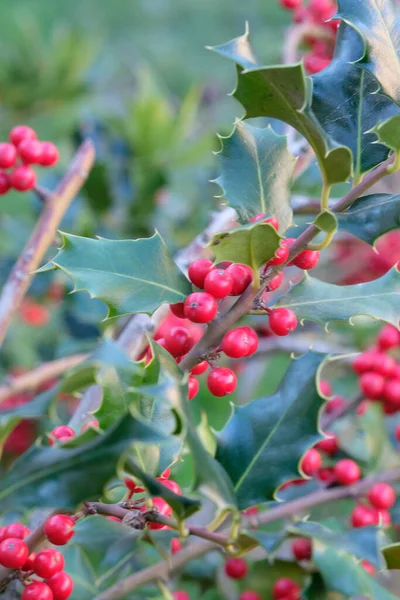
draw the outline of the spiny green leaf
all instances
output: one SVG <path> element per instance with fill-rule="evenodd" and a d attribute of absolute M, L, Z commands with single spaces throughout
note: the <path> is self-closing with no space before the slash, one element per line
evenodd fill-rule
<path fill-rule="evenodd" d="M 399 318 L 400 284 L 400 272 L 394 268 L 383 276 L 370 282 L 347 286 L 340 286 L 323 282 L 311 277 L 306 272 L 300 284 L 295 285 L 281 298 L 275 307 L 286 307 L 294 311 L 298 318 L 317 322 L 326 327 L 333 321 L 351 321 L 354 316 L 363 315 L 392 324 L 397 326 Z"/>
<path fill-rule="evenodd" d="M 381 123 L 375 127 L 374 131 L 377 135 L 379 140 L 380 141 L 393 150 L 400 150 L 400 115 L 394 116 Z"/>
<path fill-rule="evenodd" d="M 300 459 L 307 449 L 322 438 L 318 430 L 319 413 L 323 402 L 318 393 L 316 378 L 317 372 L 325 357 L 310 352 L 297 360 L 293 360 L 275 395 L 254 400 L 243 406 L 235 407 L 233 415 L 227 425 L 217 436 L 217 458 L 232 479 L 239 506 L 242 509 L 272 499 L 276 489 L 287 480 L 298 477 Z"/>
<path fill-rule="evenodd" d="M 115 240 L 85 238 L 63 233 L 63 247 L 50 263 L 40 270 L 61 269 L 74 281 L 75 286 L 74 291 L 88 291 L 92 297 L 98 298 L 106 303 L 109 309 L 108 319 L 123 314 L 140 312 L 151 313 L 165 302 L 173 303 L 184 299 L 191 291 L 191 286 L 170 257 L 168 249 L 157 231 L 151 238 L 119 241 Z"/>
<path fill-rule="evenodd" d="M 321 231 L 327 233 L 333 233 L 336 231 L 338 224 L 336 215 L 335 215 L 329 211 L 323 211 L 316 218 L 313 223 Z"/>
<path fill-rule="evenodd" d="M 347 148 L 339 145 L 325 133 L 313 112 L 311 107 L 312 93 L 312 80 L 306 76 L 302 62 L 297 65 L 264 67 L 258 65 L 248 39 L 248 30 L 245 34 L 223 45 L 210 48 L 219 54 L 232 60 L 237 63 L 238 77 L 238 84 L 233 96 L 244 106 L 247 118 L 256 117 L 266 117 L 275 118 L 285 122 L 297 129 L 310 143 L 316 154 L 325 180 L 330 184 L 346 181 L 351 173 L 352 158 L 351 151 Z"/>
<path fill-rule="evenodd" d="M 210 245 L 212 250 L 215 255 L 217 262 L 227 260 L 248 265 L 255 271 L 256 271 L 269 260 L 274 257 L 276 251 L 279 247 L 280 237 L 274 228 L 270 224 L 257 222 L 252 224 L 244 225 L 232 230 L 215 235 Z"/>
<path fill-rule="evenodd" d="M 260 129 L 242 121 L 237 121 L 233 133 L 228 137 L 221 137 L 222 149 L 218 154 L 221 168 L 221 174 L 215 181 L 222 189 L 221 196 L 227 200 L 230 206 L 236 209 L 244 223 L 248 222 L 250 218 L 258 214 L 267 214 L 274 215 L 280 223 L 280 231 L 284 232 L 292 223 L 292 210 L 290 204 L 290 188 L 295 164 L 295 160 L 288 150 L 286 136 L 277 135 L 271 127 Z"/>
<path fill-rule="evenodd" d="M 345 230 L 373 246 L 378 238 L 388 232 L 400 227 L 400 194 L 374 194 L 362 197 L 356 201 L 348 211 L 336 215 L 340 229 Z"/>

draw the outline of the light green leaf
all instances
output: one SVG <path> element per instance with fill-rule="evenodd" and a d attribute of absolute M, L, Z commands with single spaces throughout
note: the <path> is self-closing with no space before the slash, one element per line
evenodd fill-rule
<path fill-rule="evenodd" d="M 299 476 L 299 463 L 306 450 L 321 438 L 318 428 L 318 420 L 323 401 L 318 392 L 316 381 L 317 373 L 323 362 L 324 356 L 310 352 L 300 358 L 293 360 L 275 395 L 254 400 L 243 406 L 237 406 L 228 424 L 217 436 L 217 450 L 216 457 L 232 479 L 239 506 L 243 509 L 274 498 L 275 490 L 284 482 Z"/>
<path fill-rule="evenodd" d="M 157 231 L 152 237 L 138 240 L 123 240 L 91 239 L 63 233 L 63 247 L 55 257 L 41 271 L 53 269 L 62 269 L 75 283 L 74 291 L 88 291 L 92 297 L 98 298 L 106 303 L 109 309 L 108 318 L 130 313 L 151 313 L 165 302 L 172 303 L 183 300 L 191 291 L 191 285 L 175 264 L 170 256 L 167 247 Z"/>
<path fill-rule="evenodd" d="M 395 151 L 400 150 L 400 115 L 397 115 L 379 124 L 375 127 L 373 131 L 377 134 L 379 141 L 383 143 L 390 148 Z"/>
<path fill-rule="evenodd" d="M 285 307 L 294 311 L 298 318 L 317 322 L 326 327 L 333 321 L 352 321 L 352 318 L 358 315 L 365 315 L 397 326 L 399 319 L 400 285 L 400 273 L 394 268 L 383 276 L 370 282 L 347 286 L 340 286 L 323 282 L 311 277 L 306 273 L 300 283 L 292 287 L 290 291 L 281 298 L 275 307 Z"/>
<path fill-rule="evenodd" d="M 336 231 L 338 224 L 336 216 L 332 212 L 328 211 L 323 211 L 316 218 L 313 223 L 321 231 L 327 233 L 333 233 Z"/>
<path fill-rule="evenodd" d="M 233 133 L 227 137 L 221 137 L 222 148 L 218 155 L 222 174 L 215 181 L 222 189 L 221 197 L 225 198 L 231 206 L 237 210 L 243 222 L 248 222 L 250 218 L 258 214 L 269 214 L 275 216 L 280 224 L 280 231 L 284 232 L 292 223 L 293 214 L 290 204 L 290 187 L 296 161 L 289 151 L 287 145 L 287 138 L 276 134 L 271 127 L 260 129 L 242 121 L 237 121 Z"/>

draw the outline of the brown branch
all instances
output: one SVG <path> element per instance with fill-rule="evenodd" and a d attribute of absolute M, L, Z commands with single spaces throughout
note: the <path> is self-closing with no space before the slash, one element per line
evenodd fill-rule
<path fill-rule="evenodd" d="M 58 228 L 63 217 L 70 204 L 81 188 L 94 162 L 95 154 L 93 143 L 89 140 L 84 142 L 78 150 L 66 174 L 44 205 L 42 213 L 32 234 L 3 287 L 0 299 L 0 345 L 2 344 L 8 328 L 14 315 L 18 309 L 30 285 L 35 271 L 39 266 L 44 257 L 47 250 L 54 241 Z"/>

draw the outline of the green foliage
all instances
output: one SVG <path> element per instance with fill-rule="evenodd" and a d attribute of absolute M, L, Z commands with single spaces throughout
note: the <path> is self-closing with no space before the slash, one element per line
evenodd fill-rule
<path fill-rule="evenodd" d="M 364 196 L 355 202 L 345 213 L 335 215 L 338 221 L 339 229 L 347 231 L 371 245 L 374 245 L 377 239 L 389 231 L 400 228 L 399 205 L 400 207 L 400 196 L 396 194 L 374 194 L 372 195 Z"/>

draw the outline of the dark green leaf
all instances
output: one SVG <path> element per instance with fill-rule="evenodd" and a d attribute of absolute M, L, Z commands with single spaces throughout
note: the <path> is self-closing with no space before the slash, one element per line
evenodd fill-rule
<path fill-rule="evenodd" d="M 252 126 L 246 122 L 238 121 L 233 132 L 229 137 L 221 138 L 222 148 L 218 154 L 221 168 L 221 174 L 215 181 L 222 189 L 221 196 L 227 200 L 230 206 L 236 209 L 243 222 L 248 222 L 250 218 L 258 214 L 267 214 L 274 215 L 280 223 L 280 231 L 284 232 L 292 223 L 292 210 L 290 204 L 290 188 L 295 164 L 295 160 L 288 150 L 286 136 L 277 135 L 271 127 L 262 129 Z"/>
<path fill-rule="evenodd" d="M 378 238 L 388 232 L 400 227 L 400 195 L 396 194 L 372 194 L 374 195 L 365 196 L 356 201 L 348 211 L 336 215 L 340 229 L 345 230 L 373 246 Z"/>
<path fill-rule="evenodd" d="M 390 323 L 397 326 L 399 317 L 398 309 L 400 297 L 400 275 L 395 267 L 386 274 L 378 279 L 370 282 L 347 286 L 340 286 L 323 282 L 311 277 L 306 273 L 300 283 L 292 287 L 290 291 L 282 297 L 276 306 L 289 308 L 294 311 L 298 318 L 317 322 L 326 327 L 333 321 L 351 321 L 356 315 L 365 315 L 375 319 Z"/>
<path fill-rule="evenodd" d="M 278 533 L 266 531 L 264 531 L 260 530 L 254 531 L 246 531 L 242 530 L 241 534 L 253 540 L 265 549 L 268 554 L 271 554 L 276 551 L 280 544 L 282 543 L 286 536 L 286 533 L 284 529 Z M 240 538 L 239 543 L 240 545 Z"/>
<path fill-rule="evenodd" d="M 383 556 L 385 560 L 388 570 L 395 569 L 400 569 L 400 543 L 394 543 L 382 549 Z"/>
<path fill-rule="evenodd" d="M 236 62 L 238 71 L 238 84 L 233 96 L 244 106 L 247 118 L 258 117 L 268 117 L 277 119 L 285 122 L 297 129 L 310 143 L 316 154 L 325 179 L 329 184 L 338 183 L 347 180 L 351 173 L 352 155 L 348 148 L 339 145 L 325 133 L 313 112 L 311 107 L 312 93 L 312 86 L 311 79 L 306 77 L 303 64 L 263 67 L 258 65 L 248 39 L 248 30 L 244 35 L 231 41 L 226 44 L 212 48 L 216 52 Z"/>
<path fill-rule="evenodd" d="M 276 393 L 271 396 L 251 401 L 247 405 L 235 407 L 233 415 L 227 425 L 217 436 L 217 459 L 232 478 L 240 509 L 273 499 L 276 488 L 288 480 L 299 476 L 299 463 L 306 450 L 321 438 L 318 428 L 318 417 L 323 402 L 318 393 L 316 382 L 316 376 L 325 356 L 309 353 L 293 361 Z"/>
<path fill-rule="evenodd" d="M 170 257 L 168 249 L 157 231 L 151 238 L 119 241 L 115 240 L 85 238 L 63 233 L 63 247 L 50 263 L 40 270 L 61 269 L 75 282 L 74 291 L 88 291 L 92 297 L 98 298 L 106 303 L 109 309 L 109 318 L 124 314 L 141 312 L 151 313 L 165 302 L 173 303 L 184 299 L 191 291 L 191 286 Z"/>

